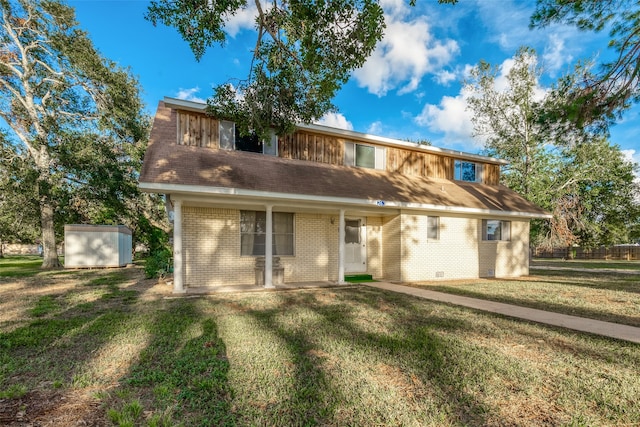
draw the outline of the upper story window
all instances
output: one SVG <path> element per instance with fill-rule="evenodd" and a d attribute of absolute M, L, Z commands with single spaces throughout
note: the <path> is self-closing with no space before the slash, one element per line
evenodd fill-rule
<path fill-rule="evenodd" d="M 351 142 L 345 142 L 345 153 L 344 164 L 348 166 L 354 166 L 384 170 L 385 168 L 386 151 L 384 147 L 362 144 Z"/>
<path fill-rule="evenodd" d="M 454 169 L 454 179 L 456 180 L 472 182 L 482 182 L 482 173 L 483 169 L 482 164 L 467 161 L 459 160 L 455 160 Z"/>
<path fill-rule="evenodd" d="M 262 141 L 255 135 L 250 135 L 242 136 L 236 127 L 234 122 L 221 120 L 219 130 L 220 148 L 230 150 L 236 150 L 253 152 L 273 155 L 277 155 L 277 136 L 273 133 L 270 142 Z"/>

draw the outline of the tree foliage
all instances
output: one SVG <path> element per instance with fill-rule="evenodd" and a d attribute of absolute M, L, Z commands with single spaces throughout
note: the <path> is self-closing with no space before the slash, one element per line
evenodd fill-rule
<path fill-rule="evenodd" d="M 43 268 L 57 267 L 56 238 L 65 222 L 85 222 L 89 220 L 112 223 L 137 211 L 130 205 L 138 196 L 136 179 L 147 137 L 148 119 L 143 115 L 138 83 L 127 70 L 100 55 L 86 34 L 77 27 L 73 9 L 57 0 L 0 0 L 0 116 L 12 131 L 10 138 L 3 143 L 3 150 L 22 162 L 22 167 L 33 175 L 31 181 L 20 181 L 22 191 L 37 201 L 44 254 Z"/>
<path fill-rule="evenodd" d="M 533 242 L 551 245 L 567 245 L 578 243 L 587 246 L 626 242 L 629 229 L 638 220 L 637 185 L 634 181 L 634 165 L 626 161 L 618 146 L 612 144 L 600 134 L 566 122 L 549 122 L 549 111 L 557 111 L 559 102 L 564 105 L 565 100 L 558 98 L 558 91 L 546 92 L 539 88 L 538 80 L 542 73 L 537 64 L 537 57 L 533 49 L 523 48 L 515 55 L 513 65 L 506 73 L 504 87 L 496 87 L 501 69 L 482 62 L 474 69 L 464 89 L 469 98 L 469 105 L 474 114 L 474 127 L 476 135 L 484 135 L 487 154 L 511 161 L 502 176 L 505 184 L 553 214 L 551 222 L 538 221 L 532 224 Z"/>
<path fill-rule="evenodd" d="M 633 102 L 637 102 L 640 97 L 640 3 L 634 0 L 538 0 L 536 10 L 531 18 L 530 27 L 544 27 L 552 23 L 559 22 L 576 26 L 580 30 L 597 32 L 608 31 L 610 38 L 608 47 L 614 50 L 615 56 L 611 62 L 602 63 L 599 70 L 594 70 L 593 64 L 588 63 L 578 64 L 576 71 L 566 83 L 557 86 L 566 102 L 561 115 L 581 126 L 590 126 L 595 122 L 601 129 L 606 122 L 614 121 Z"/>
<path fill-rule="evenodd" d="M 5 134 L 0 132 L 0 258 L 3 254 L 3 244 L 14 242 L 35 242 L 38 237 L 39 226 L 38 221 L 38 206 L 37 201 L 33 196 L 33 189 L 37 178 L 28 156 L 8 144 L 8 140 Z"/>
<path fill-rule="evenodd" d="M 254 132 L 265 139 L 273 127 L 278 134 L 292 133 L 295 123 L 309 123 L 336 109 L 331 100 L 348 79 L 353 70 L 363 65 L 383 35 L 385 27 L 383 11 L 378 0 L 347 0 L 327 1 L 297 0 L 291 1 L 275 0 L 267 4 L 257 0 L 250 2 L 246 0 L 212 0 L 204 1 L 176 0 L 153 0 L 146 16 L 154 24 L 161 23 L 174 27 L 189 44 L 197 59 L 201 58 L 207 48 L 215 44 L 224 45 L 227 36 L 224 29 L 227 20 L 236 13 L 251 6 L 255 7 L 257 36 L 251 64 L 246 79 L 240 79 L 217 86 L 209 103 L 210 113 L 235 121 L 243 133 Z M 439 0 L 440 3 L 455 3 L 455 0 Z"/>

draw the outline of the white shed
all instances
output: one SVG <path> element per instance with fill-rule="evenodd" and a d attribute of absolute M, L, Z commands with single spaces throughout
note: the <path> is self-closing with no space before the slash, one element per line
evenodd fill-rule
<path fill-rule="evenodd" d="M 116 267 L 122 267 L 132 262 L 132 231 L 125 226 L 121 225 L 90 225 L 72 224 L 65 226 L 65 255 L 64 264 L 66 268 Z"/>

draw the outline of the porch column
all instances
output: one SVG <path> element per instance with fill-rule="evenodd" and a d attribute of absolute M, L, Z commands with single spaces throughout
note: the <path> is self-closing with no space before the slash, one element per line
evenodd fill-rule
<path fill-rule="evenodd" d="M 272 236 L 273 222 L 272 205 L 266 205 L 266 224 L 265 247 L 265 267 L 264 288 L 273 288 L 272 270 L 273 262 L 273 251 Z"/>
<path fill-rule="evenodd" d="M 344 209 L 340 209 L 339 216 L 339 232 L 338 265 L 338 284 L 344 284 L 346 283 L 344 279 L 345 271 L 345 213 Z"/>
<path fill-rule="evenodd" d="M 173 256 L 173 293 L 185 293 L 186 291 L 183 285 L 183 269 L 182 246 L 182 202 L 179 200 L 173 200 L 174 210 L 174 218 L 173 225 L 174 229 L 173 234 L 173 247 L 174 251 Z"/>

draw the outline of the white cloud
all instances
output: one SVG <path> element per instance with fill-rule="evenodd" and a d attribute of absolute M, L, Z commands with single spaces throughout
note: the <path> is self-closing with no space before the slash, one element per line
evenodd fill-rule
<path fill-rule="evenodd" d="M 426 104 L 421 113 L 413 119 L 418 125 L 426 127 L 432 132 L 444 134 L 443 143 L 448 145 L 454 143 L 463 143 L 479 149 L 484 145 L 484 139 L 479 136 L 473 137 L 474 130 L 472 121 L 473 113 L 468 107 L 469 94 L 462 87 L 457 96 L 444 96 L 437 105 L 433 104 Z M 509 84 L 507 76 L 515 64 L 514 58 L 507 58 L 500 66 L 494 84 L 496 90 L 501 92 L 509 89 Z M 534 100 L 540 100 L 546 95 L 546 90 L 537 83 L 533 94 Z M 469 72 L 469 67 L 464 67 L 464 74 Z"/>
<path fill-rule="evenodd" d="M 196 86 L 197 87 L 191 88 L 186 88 L 188 89 L 180 88 L 176 94 L 176 98 L 184 100 L 193 101 L 195 102 L 206 103 L 206 99 L 202 98 L 195 95 L 200 92 L 200 88 Z"/>
<path fill-rule="evenodd" d="M 258 15 L 257 9 L 254 2 L 248 2 L 246 7 L 241 9 L 235 14 L 227 17 L 224 29 L 229 36 L 234 37 L 240 32 L 245 29 L 254 30 L 256 27 L 256 18 Z M 266 4 L 263 4 L 263 8 L 265 8 Z"/>
<path fill-rule="evenodd" d="M 399 95 L 415 91 L 426 74 L 439 72 L 445 66 L 450 63 L 460 50 L 457 42 L 453 40 L 436 40 L 431 33 L 431 29 L 425 16 L 408 17 L 409 10 L 404 2 L 397 0 L 389 0 L 380 2 L 385 10 L 385 20 L 386 24 L 385 35 L 363 67 L 354 71 L 353 75 L 359 86 L 367 88 L 369 92 L 383 97 L 388 91 L 398 89 Z"/>
<path fill-rule="evenodd" d="M 473 125 L 471 121 L 472 114 L 467 108 L 467 96 L 462 93 L 454 97 L 448 96 L 444 96 L 438 105 L 426 104 L 421 113 L 414 120 L 418 125 L 427 127 L 431 132 L 438 133 L 444 133 L 444 139 L 443 143 L 448 144 L 462 141 L 477 148 L 482 147 L 483 141 L 479 140 L 473 138 Z"/>
<path fill-rule="evenodd" d="M 621 150 L 621 152 L 624 156 L 626 161 L 633 163 L 640 164 L 640 153 L 638 152 L 634 149 L 625 149 Z"/>
<path fill-rule="evenodd" d="M 331 127 L 348 130 L 353 130 L 353 124 L 347 120 L 345 116 L 339 113 L 330 112 L 324 115 L 317 123 L 318 124 Z"/>
<path fill-rule="evenodd" d="M 369 134 L 376 135 L 381 135 L 383 127 L 383 125 L 381 121 L 376 121 L 372 123 L 371 123 L 367 130 L 368 135 Z"/>
<path fill-rule="evenodd" d="M 558 33 L 549 34 L 549 43 L 545 47 L 544 52 L 542 57 L 545 68 L 551 75 L 555 75 L 564 65 L 572 62 L 573 56 L 566 52 L 564 40 Z"/>
<path fill-rule="evenodd" d="M 437 72 L 436 71 L 434 79 L 438 84 L 443 85 L 447 85 L 457 79 L 457 77 L 456 73 L 446 70 L 442 70 Z"/>

